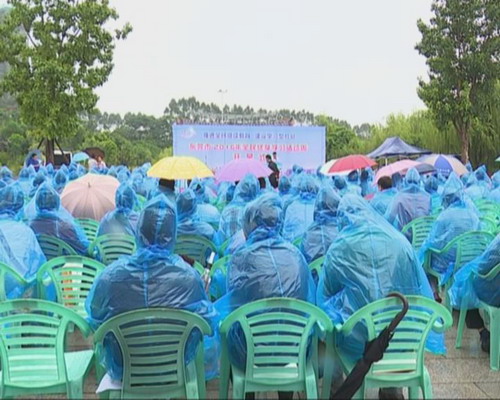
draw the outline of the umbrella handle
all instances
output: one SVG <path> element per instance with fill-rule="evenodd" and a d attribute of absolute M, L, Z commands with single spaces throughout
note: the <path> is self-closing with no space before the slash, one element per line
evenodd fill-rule
<path fill-rule="evenodd" d="M 387 295 L 387 297 L 395 297 L 402 301 L 403 307 L 402 309 L 391 322 L 388 327 L 389 332 L 393 332 L 402 320 L 406 314 L 408 310 L 409 307 L 407 299 L 401 294 L 397 292 L 393 292 Z"/>

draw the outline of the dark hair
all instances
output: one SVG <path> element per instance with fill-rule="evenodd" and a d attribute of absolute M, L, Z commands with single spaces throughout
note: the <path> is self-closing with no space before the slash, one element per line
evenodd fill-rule
<path fill-rule="evenodd" d="M 277 152 L 275 151 L 271 154 L 276 155 L 277 155 Z"/>
<path fill-rule="evenodd" d="M 271 155 L 269 154 L 267 154 L 266 157 L 266 159 L 272 159 Z"/>
<path fill-rule="evenodd" d="M 369 177 L 368 171 L 366 170 L 362 170 L 360 176 L 360 180 L 363 181 L 367 181 Z"/>
<path fill-rule="evenodd" d="M 387 189 L 392 187 L 392 181 L 391 177 L 388 176 L 384 176 L 380 178 L 377 183 L 382 189 L 383 190 Z"/>
<path fill-rule="evenodd" d="M 164 179 L 160 179 L 158 184 L 163 187 L 166 188 L 173 190 L 175 190 L 175 180 Z"/>

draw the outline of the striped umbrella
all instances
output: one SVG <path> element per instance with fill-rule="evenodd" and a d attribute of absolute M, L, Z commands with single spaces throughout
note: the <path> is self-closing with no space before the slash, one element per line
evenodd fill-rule
<path fill-rule="evenodd" d="M 436 170 L 438 172 L 445 176 L 447 176 L 453 171 L 459 176 L 468 172 L 463 163 L 454 157 L 450 155 L 438 154 L 432 154 L 420 157 L 417 161 L 432 165 Z"/>

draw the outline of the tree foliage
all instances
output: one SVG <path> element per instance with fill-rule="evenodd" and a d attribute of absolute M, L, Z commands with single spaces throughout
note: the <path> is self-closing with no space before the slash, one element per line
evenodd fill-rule
<path fill-rule="evenodd" d="M 415 48 L 426 57 L 429 70 L 429 81 L 420 80 L 418 94 L 429 108 L 440 128 L 447 129 L 448 124 L 452 124 L 461 142 L 462 161 L 468 161 L 470 148 L 478 145 L 475 138 L 499 133 L 492 132 L 492 110 L 498 110 L 497 97 L 494 93 L 500 74 L 499 60 L 500 56 L 500 2 L 496 0 L 434 0 L 432 4 L 433 16 L 428 24 L 418 20 L 418 28 L 422 35 L 422 39 Z"/>
<path fill-rule="evenodd" d="M 20 107 L 22 121 L 28 126 L 31 133 L 39 139 L 51 139 L 68 137 L 76 133 L 80 124 L 80 113 L 93 110 L 98 98 L 93 90 L 105 83 L 113 67 L 112 60 L 115 40 L 125 38 L 131 29 L 128 24 L 112 33 L 103 26 L 110 21 L 118 18 L 116 11 L 109 6 L 108 0 L 9 0 L 10 10 L 0 23 L 0 62 L 6 62 L 9 66 L 0 84 L 0 92 L 13 95 Z"/>

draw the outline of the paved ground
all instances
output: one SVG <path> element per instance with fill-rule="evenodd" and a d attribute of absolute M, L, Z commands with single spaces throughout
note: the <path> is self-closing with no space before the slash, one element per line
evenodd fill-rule
<path fill-rule="evenodd" d="M 485 399 L 489 398 L 500 399 L 500 372 L 490 370 L 488 355 L 482 352 L 479 345 L 479 336 L 476 331 L 466 330 L 464 334 L 463 347 L 459 350 L 455 349 L 456 328 L 454 327 L 446 333 L 448 353 L 444 356 L 426 355 L 426 364 L 431 376 L 435 399 Z M 92 370 L 85 386 L 85 398 L 92 399 L 98 398 L 95 393 L 96 383 L 95 377 Z M 69 338 L 69 347 L 75 350 L 89 347 L 89 342 L 82 339 L 77 332 Z M 218 381 L 210 381 L 208 385 L 208 390 L 207 394 L 210 399 L 218 399 Z M 369 398 L 377 398 L 377 391 L 368 392 Z M 267 396 L 260 396 L 257 398 L 278 398 L 274 393 Z M 41 396 L 38 398 L 54 398 L 54 396 Z M 65 398 L 65 396 L 58 396 L 55 398 Z M 297 396 L 294 398 L 303 398 L 303 396 Z"/>

